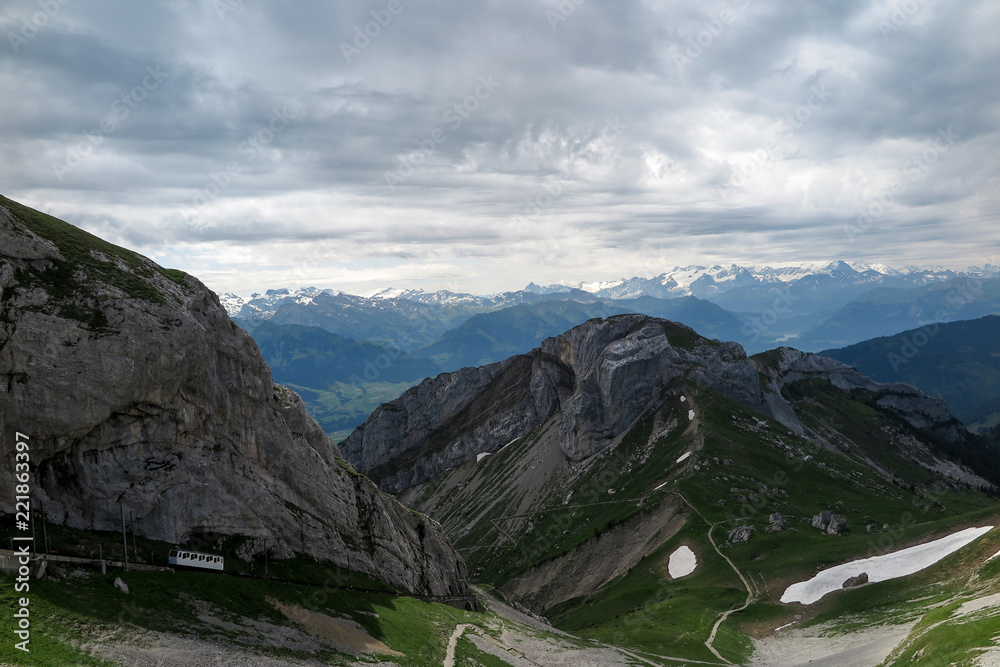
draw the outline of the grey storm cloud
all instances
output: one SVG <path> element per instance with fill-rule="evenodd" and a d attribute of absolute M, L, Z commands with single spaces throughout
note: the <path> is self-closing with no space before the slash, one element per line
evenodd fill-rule
<path fill-rule="evenodd" d="M 745 263 L 843 258 L 902 263 L 939 252 L 940 262 L 975 265 L 997 240 L 999 48 L 1000 8 L 986 0 L 954 6 L 916 0 L 807 3 L 773 0 L 676 1 L 542 0 L 515 1 L 375 0 L 354 3 L 179 0 L 126 4 L 106 1 L 14 0 L 0 7 L 0 182 L 5 193 L 158 257 L 185 257 L 186 247 L 237 259 L 255 252 L 259 263 L 278 262 L 267 247 L 336 238 L 353 258 L 424 257 L 464 263 L 482 257 L 478 279 L 484 288 L 512 288 L 502 260 L 551 273 L 523 278 L 594 280 L 626 275 L 641 255 L 672 248 L 677 262 L 696 261 L 707 251 Z M 942 131 L 952 133 L 947 149 L 933 148 Z"/>

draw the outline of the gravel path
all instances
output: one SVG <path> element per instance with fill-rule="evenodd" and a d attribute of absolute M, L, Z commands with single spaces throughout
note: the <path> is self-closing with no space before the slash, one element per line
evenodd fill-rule
<path fill-rule="evenodd" d="M 455 629 L 450 638 L 447 646 L 446 655 L 443 665 L 446 667 L 454 667 L 455 661 L 455 654 L 457 646 L 457 641 L 469 626 L 466 624 L 459 624 Z"/>
<path fill-rule="evenodd" d="M 755 652 L 748 667 L 798 667 L 804 665 L 811 667 L 840 667 L 848 664 L 854 667 L 873 667 L 881 663 L 899 643 L 907 638 L 916 621 L 900 625 L 881 626 L 847 634 L 824 636 L 825 626 L 802 629 L 788 629 L 766 639 L 755 641 Z"/>

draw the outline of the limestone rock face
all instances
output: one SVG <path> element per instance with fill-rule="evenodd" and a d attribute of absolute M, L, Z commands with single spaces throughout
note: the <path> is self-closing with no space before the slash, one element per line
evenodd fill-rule
<path fill-rule="evenodd" d="M 678 381 L 690 381 L 761 411 L 802 436 L 806 431 L 781 390 L 797 380 L 821 377 L 843 391 L 862 389 L 874 394 L 877 406 L 895 412 L 917 428 L 929 430 L 944 437 L 960 437 L 963 431 L 942 400 L 926 396 L 907 384 L 879 384 L 839 361 L 789 348 L 777 349 L 777 368 L 747 357 L 741 345 L 706 340 L 684 325 L 642 315 L 622 315 L 588 322 L 542 342 L 539 348 L 495 364 L 461 370 L 424 381 L 394 401 L 381 406 L 341 444 L 345 458 L 388 491 L 395 494 L 483 453 L 493 453 L 552 419 L 560 435 L 560 447 L 570 460 L 585 460 L 613 443 L 640 415 L 664 401 L 665 392 Z"/>
<path fill-rule="evenodd" d="M 425 381 L 396 400 L 379 407 L 364 425 L 355 430 L 341 445 L 346 459 L 390 492 L 398 492 L 481 453 L 490 453 L 529 433 L 551 418 L 557 419 L 561 450 L 572 460 L 583 460 L 605 449 L 648 409 L 661 403 L 668 385 L 683 378 L 758 408 L 766 410 L 756 370 L 739 344 L 707 341 L 683 325 L 642 315 L 623 315 L 587 322 L 545 342 L 532 352 L 481 368 L 468 368 Z"/>
<path fill-rule="evenodd" d="M 268 552 L 274 559 L 301 553 L 360 571 L 409 591 L 427 594 L 464 594 L 467 590 L 466 568 L 436 523 L 412 513 L 355 472 L 309 416 L 297 394 L 275 383 L 252 338 L 231 322 L 215 294 L 191 276 L 164 270 L 145 258 L 106 243 L 68 225 L 0 198 L 0 421 L 8 460 L 14 431 L 30 436 L 34 494 L 50 520 L 83 529 L 114 530 L 119 524 L 119 502 L 134 515 L 137 534 L 179 544 L 196 535 L 246 535 L 246 554 Z M 0 475 L 0 509 L 13 512 L 12 475 Z"/>

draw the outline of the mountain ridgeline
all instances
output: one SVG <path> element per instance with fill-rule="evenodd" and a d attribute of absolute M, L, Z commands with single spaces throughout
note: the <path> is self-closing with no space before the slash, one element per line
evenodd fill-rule
<path fill-rule="evenodd" d="M 848 364 L 877 380 L 907 382 L 928 393 L 943 397 L 962 421 L 970 426 L 978 424 L 985 428 L 1000 424 L 1000 316 L 990 315 L 979 319 L 938 324 L 932 323 L 891 336 L 877 338 L 840 349 L 826 350 L 823 354 Z"/>
<path fill-rule="evenodd" d="M 268 290 L 247 300 L 232 294 L 222 296 L 230 316 L 251 330 L 261 321 L 319 327 L 345 337 L 390 344 L 411 352 L 463 335 L 456 331 L 474 316 L 511 309 L 522 311 L 482 326 L 487 344 L 497 342 L 491 361 L 499 361 L 518 336 L 540 332 L 537 319 L 545 320 L 546 335 L 553 335 L 559 308 L 566 313 L 563 331 L 592 317 L 606 317 L 614 313 L 633 312 L 685 322 L 708 337 L 739 342 L 753 353 L 784 343 L 809 352 L 847 345 L 876 336 L 904 331 L 924 322 L 969 319 L 1000 311 L 998 266 L 988 265 L 961 272 L 942 269 L 922 270 L 911 267 L 899 270 L 836 261 L 825 265 L 783 267 L 705 266 L 677 267 L 659 276 L 577 286 L 529 284 L 525 289 L 485 297 L 447 291 L 385 290 L 369 298 L 318 288 Z M 459 367 L 475 357 L 459 360 L 443 358 L 445 370 Z M 589 310 L 591 316 L 578 320 L 569 309 Z M 433 350 L 435 358 L 455 348 L 445 345 Z M 562 301 L 553 311 L 547 304 Z M 533 341 L 532 348 L 540 343 L 544 336 Z"/>
<path fill-rule="evenodd" d="M 232 323 L 216 296 L 196 279 L 181 272 L 161 268 L 152 261 L 8 199 L 0 198 L 0 420 L 3 430 L 5 467 L 13 471 L 14 430 L 30 437 L 32 496 L 51 523 L 87 531 L 120 530 L 121 513 L 127 513 L 137 536 L 173 544 L 194 544 L 210 549 L 226 548 L 246 559 L 303 557 L 360 572 L 395 588 L 418 593 L 443 595 L 467 593 L 465 566 L 437 525 L 410 511 L 355 472 L 308 414 L 296 393 L 276 383 L 252 338 Z M 14 477 L 0 476 L 3 512 L 14 512 Z"/>
<path fill-rule="evenodd" d="M 913 427 L 926 430 L 973 459 L 979 443 L 963 429 L 942 400 L 926 396 L 914 387 L 900 383 L 882 385 L 835 360 L 782 347 L 752 360 L 738 344 L 705 339 L 683 324 L 635 314 L 590 321 L 561 335 L 545 340 L 539 348 L 495 364 L 461 370 L 425 381 L 379 409 L 340 445 L 346 458 L 390 492 L 399 492 L 480 454 L 491 454 L 518 438 L 523 438 L 551 420 L 564 454 L 573 461 L 587 458 L 616 442 L 642 416 L 657 409 L 669 387 L 685 381 L 753 408 L 801 435 L 806 431 L 782 390 L 786 384 L 817 378 L 845 391 L 862 391 L 876 408 L 894 411 Z"/>

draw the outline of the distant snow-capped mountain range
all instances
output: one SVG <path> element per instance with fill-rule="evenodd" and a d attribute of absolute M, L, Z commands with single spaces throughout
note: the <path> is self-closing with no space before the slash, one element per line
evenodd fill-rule
<path fill-rule="evenodd" d="M 262 294 L 254 293 L 248 300 L 230 292 L 219 297 L 231 317 L 256 320 L 269 319 L 285 304 L 309 304 L 320 294 L 351 301 L 360 306 L 374 306 L 376 301 L 409 301 L 427 305 L 472 307 L 490 310 L 525 303 L 533 303 L 540 296 L 564 295 L 568 299 L 601 299 L 628 300 L 649 297 L 664 299 L 691 296 L 711 301 L 729 310 L 751 312 L 761 308 L 778 293 L 787 290 L 802 293 L 792 298 L 808 297 L 801 307 L 810 311 L 818 307 L 836 307 L 865 291 L 878 287 L 909 288 L 966 277 L 994 276 L 1000 268 L 992 265 L 970 268 L 963 272 L 937 267 L 927 269 L 911 266 L 896 268 L 860 262 L 835 261 L 828 263 L 806 263 L 783 267 L 726 265 L 675 267 L 653 278 L 635 277 L 613 281 L 541 285 L 531 282 L 522 290 L 490 295 L 478 295 L 441 290 L 430 292 L 419 289 L 387 288 L 366 296 L 349 294 L 338 290 L 309 287 L 298 289 L 271 289 Z"/>

